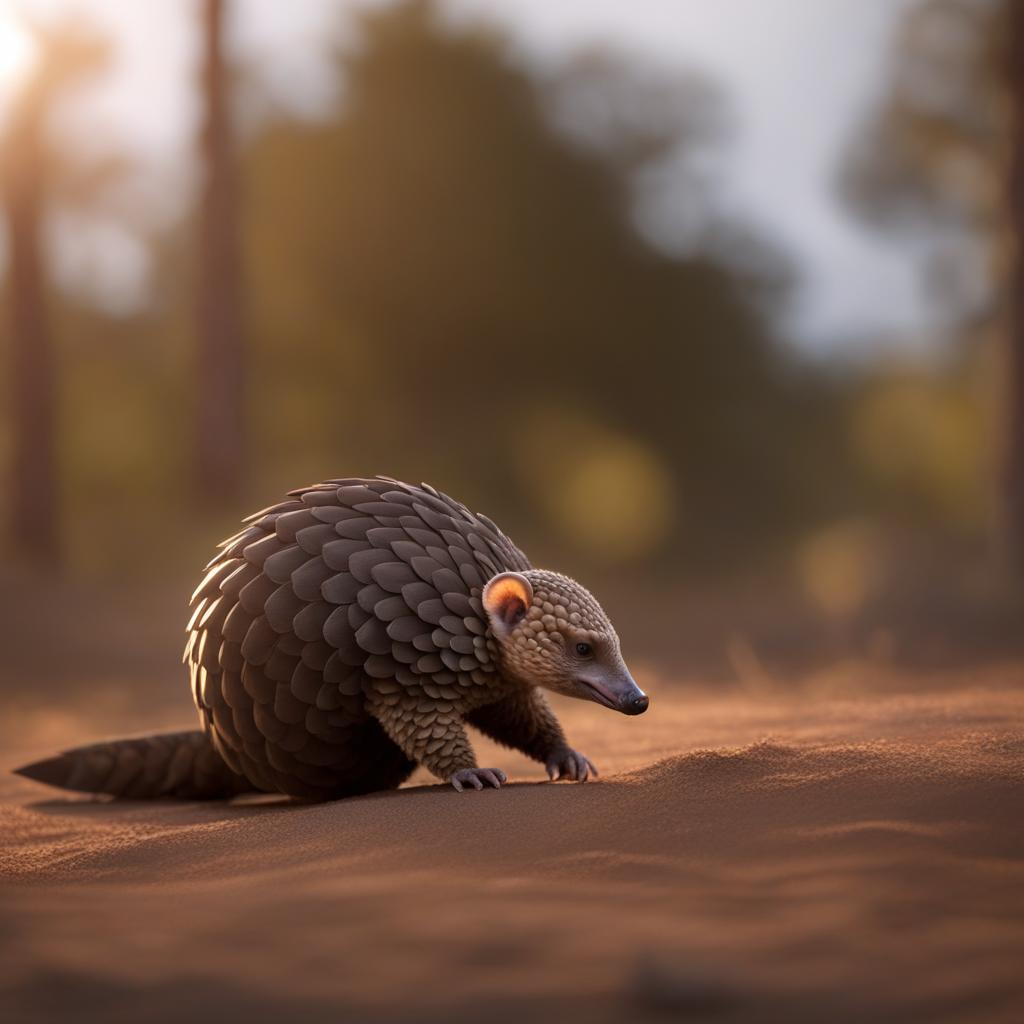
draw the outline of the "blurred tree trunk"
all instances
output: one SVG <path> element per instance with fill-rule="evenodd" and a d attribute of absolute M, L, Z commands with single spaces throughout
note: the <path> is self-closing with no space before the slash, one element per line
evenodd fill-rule
<path fill-rule="evenodd" d="M 55 359 L 46 306 L 42 229 L 45 183 L 42 125 L 47 99 L 45 89 L 28 89 L 14 112 L 5 140 L 4 204 L 8 228 L 10 331 L 10 399 L 12 444 L 13 448 L 10 483 L 10 528 L 16 551 L 33 561 L 53 565 L 59 562 L 58 517 L 56 471 L 56 400 Z"/>
<path fill-rule="evenodd" d="M 1024 579 L 1024 0 L 1011 0 L 1009 84 L 1013 110 L 1009 191 L 1009 223 L 1014 250 L 1009 274 L 1008 393 L 1005 481 L 1005 520 L 1008 548 L 1013 572 L 1017 578 Z"/>
<path fill-rule="evenodd" d="M 238 497 L 244 481 L 245 441 L 245 359 L 242 314 L 240 252 L 238 233 L 238 192 L 230 114 L 228 71 L 224 53 L 225 0 L 203 0 L 201 11 L 204 45 L 202 76 L 203 120 L 200 142 L 203 179 L 200 214 L 197 305 L 198 349 L 197 386 L 198 410 L 195 457 L 196 484 L 203 501 L 216 504 Z"/>

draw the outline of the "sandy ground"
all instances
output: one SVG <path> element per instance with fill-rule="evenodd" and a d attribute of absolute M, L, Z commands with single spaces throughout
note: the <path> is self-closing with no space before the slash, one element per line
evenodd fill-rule
<path fill-rule="evenodd" d="M 574 742 L 599 764 L 603 778 L 587 785 L 541 783 L 539 767 L 480 740 L 480 762 L 508 770 L 515 782 L 499 791 L 458 794 L 419 775 L 402 791 L 326 805 L 103 802 L 61 795 L 5 773 L 0 780 L 0 1016 L 6 1022 L 216 1019 L 331 1021 L 840 1021 L 889 1020 L 1018 1022 L 1024 1018 L 1024 697 L 1014 666 L 929 687 L 867 684 L 856 667 L 789 696 L 756 686 L 719 693 L 654 684 L 651 712 L 632 720 L 575 701 L 557 704 Z M 0 770 L 47 752 L 78 720 L 41 720 L 5 746 Z"/>

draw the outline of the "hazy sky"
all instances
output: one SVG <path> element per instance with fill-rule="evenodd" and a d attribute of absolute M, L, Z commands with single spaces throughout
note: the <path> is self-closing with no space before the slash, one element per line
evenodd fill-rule
<path fill-rule="evenodd" d="M 524 60 L 548 66 L 583 46 L 606 45 L 666 67 L 699 70 L 718 84 L 732 107 L 735 130 L 730 139 L 723 186 L 725 204 L 764 228 L 795 260 L 801 280 L 792 328 L 804 344 L 819 350 L 838 350 L 871 336 L 911 344 L 928 329 L 927 308 L 919 296 L 915 271 L 906 253 L 862 229 L 841 206 L 835 191 L 836 165 L 857 124 L 881 90 L 894 29 L 910 0 L 574 0 L 446 0 L 455 17 L 490 16 L 508 27 Z M 22 0 L 20 7 L 31 12 L 80 9 L 114 33 L 118 48 L 116 64 L 106 83 L 89 98 L 88 132 L 99 137 L 108 132 L 135 149 L 156 180 L 170 184 L 186 172 L 195 119 L 194 95 L 181 86 L 194 80 L 197 45 L 194 0 Z M 388 0 L 235 0 L 234 50 L 286 106 L 313 111 L 331 93 L 332 83 L 324 52 L 346 9 Z M 61 273 L 71 277 L 91 274 L 100 288 L 130 290 L 139 260 L 130 238 L 64 226 Z M 0 32 L 18 3 L 0 0 Z"/>

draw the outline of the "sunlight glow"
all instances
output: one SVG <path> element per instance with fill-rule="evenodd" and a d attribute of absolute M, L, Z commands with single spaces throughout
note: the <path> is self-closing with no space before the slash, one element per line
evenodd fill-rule
<path fill-rule="evenodd" d="M 32 36 L 17 19 L 16 15 L 4 4 L 0 4 L 0 87 L 7 87 L 20 80 L 30 66 L 35 55 L 36 46 Z"/>

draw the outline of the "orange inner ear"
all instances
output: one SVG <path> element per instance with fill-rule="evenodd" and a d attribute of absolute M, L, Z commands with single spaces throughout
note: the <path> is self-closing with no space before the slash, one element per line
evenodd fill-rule
<path fill-rule="evenodd" d="M 488 611 L 505 622 L 509 622 L 513 620 L 525 611 L 527 604 L 527 594 L 521 582 L 512 577 L 498 581 L 487 588 L 485 600 Z"/>

